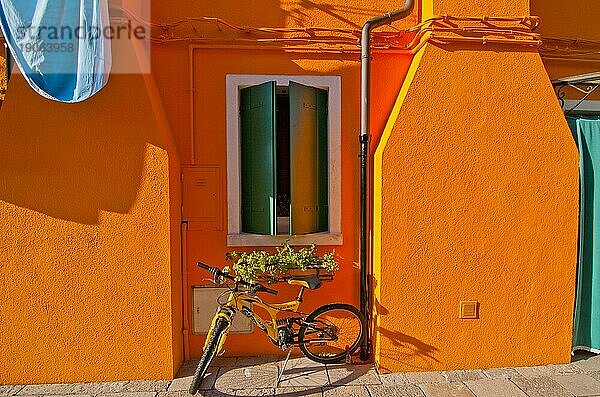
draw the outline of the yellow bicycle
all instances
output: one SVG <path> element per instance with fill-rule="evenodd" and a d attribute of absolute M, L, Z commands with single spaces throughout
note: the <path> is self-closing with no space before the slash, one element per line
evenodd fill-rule
<path fill-rule="evenodd" d="M 197 265 L 213 274 L 213 283 L 227 285 L 229 289 L 226 302 L 220 303 L 206 338 L 204 349 L 189 390 L 192 395 L 196 393 L 214 357 L 221 352 L 235 313 L 240 312 L 247 317 L 259 328 L 265 332 L 272 342 L 284 351 L 298 346 L 307 358 L 319 363 L 335 363 L 341 361 L 357 350 L 366 334 L 366 325 L 364 317 L 356 307 L 342 303 L 327 304 L 318 308 L 308 315 L 299 311 L 305 289 L 318 289 L 322 284 L 316 275 L 289 278 L 288 284 L 300 286 L 300 290 L 295 300 L 279 304 L 264 303 L 256 294 L 262 292 L 277 295 L 277 291 L 258 283 L 249 283 L 213 267 L 198 262 Z M 254 307 L 263 308 L 268 314 L 270 319 L 264 319 L 254 313 Z M 227 280 L 234 284 L 227 284 Z"/>

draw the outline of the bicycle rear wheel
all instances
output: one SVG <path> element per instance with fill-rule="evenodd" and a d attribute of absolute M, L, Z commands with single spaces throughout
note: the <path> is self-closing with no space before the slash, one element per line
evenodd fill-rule
<path fill-rule="evenodd" d="M 337 303 L 323 306 L 309 314 L 300 328 L 298 337 L 299 347 L 305 356 L 316 362 L 328 364 L 339 362 L 345 358 L 347 354 L 355 351 L 360 345 L 366 333 L 366 321 L 358 309 L 348 304 Z"/>
<path fill-rule="evenodd" d="M 208 369 L 212 361 L 218 352 L 218 349 L 221 344 L 221 339 L 225 336 L 225 332 L 231 324 L 225 317 L 218 317 L 215 322 L 214 326 L 207 336 L 208 340 L 202 356 L 199 362 L 189 389 L 189 393 L 193 395 L 197 392 Z"/>

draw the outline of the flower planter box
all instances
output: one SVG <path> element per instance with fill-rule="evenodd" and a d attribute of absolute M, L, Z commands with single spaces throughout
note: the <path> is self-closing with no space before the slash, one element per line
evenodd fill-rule
<path fill-rule="evenodd" d="M 316 275 L 322 281 L 332 281 L 334 277 L 334 271 L 329 271 L 325 269 L 321 268 L 311 268 L 306 270 L 296 269 L 292 269 L 287 273 L 276 276 L 276 283 L 287 282 L 292 277 L 302 277 L 312 275 Z M 259 274 L 256 280 L 262 282 L 267 282 L 272 280 L 272 276 L 268 274 Z"/>
<path fill-rule="evenodd" d="M 339 268 L 339 264 L 334 260 L 334 252 L 318 255 L 314 244 L 309 247 L 305 247 L 297 250 L 285 242 L 281 247 L 276 247 L 276 252 L 272 253 L 261 250 L 256 250 L 248 252 L 230 252 L 226 254 L 226 259 L 233 264 L 233 270 L 244 279 L 271 283 L 288 281 L 290 277 L 297 277 L 315 275 L 322 281 L 329 281 L 333 279 L 334 271 Z"/>

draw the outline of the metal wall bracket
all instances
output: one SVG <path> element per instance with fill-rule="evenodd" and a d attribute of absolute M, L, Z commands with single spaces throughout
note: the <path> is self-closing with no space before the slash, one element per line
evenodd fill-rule
<path fill-rule="evenodd" d="M 591 73 L 557 79 L 552 81 L 552 84 L 556 91 L 557 97 L 563 109 L 564 109 L 566 94 L 565 89 L 570 88 L 583 95 L 576 103 L 574 106 L 569 109 L 564 111 L 565 115 L 567 115 L 577 108 L 582 103 L 600 86 L 600 72 L 594 72 L 596 73 Z"/>

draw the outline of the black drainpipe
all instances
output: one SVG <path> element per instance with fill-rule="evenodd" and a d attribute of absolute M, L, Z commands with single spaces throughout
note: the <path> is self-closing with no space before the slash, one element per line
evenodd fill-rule
<path fill-rule="evenodd" d="M 5 42 L 4 45 L 5 54 L 6 72 L 5 70 L 6 76 L 5 75 L 7 84 L 9 80 L 12 72 L 13 63 L 12 62 L 12 56 L 7 42 Z"/>
<path fill-rule="evenodd" d="M 370 295 L 370 284 L 367 271 L 368 237 L 368 175 L 370 112 L 370 66 L 371 61 L 370 50 L 371 31 L 376 28 L 404 18 L 409 15 L 414 5 L 414 0 L 406 0 L 403 8 L 368 20 L 362 28 L 361 49 L 361 105 L 360 158 L 360 309 L 367 321 L 367 334 L 361 347 L 360 356 L 361 360 L 366 361 L 370 358 L 370 307 L 369 303 Z"/>

